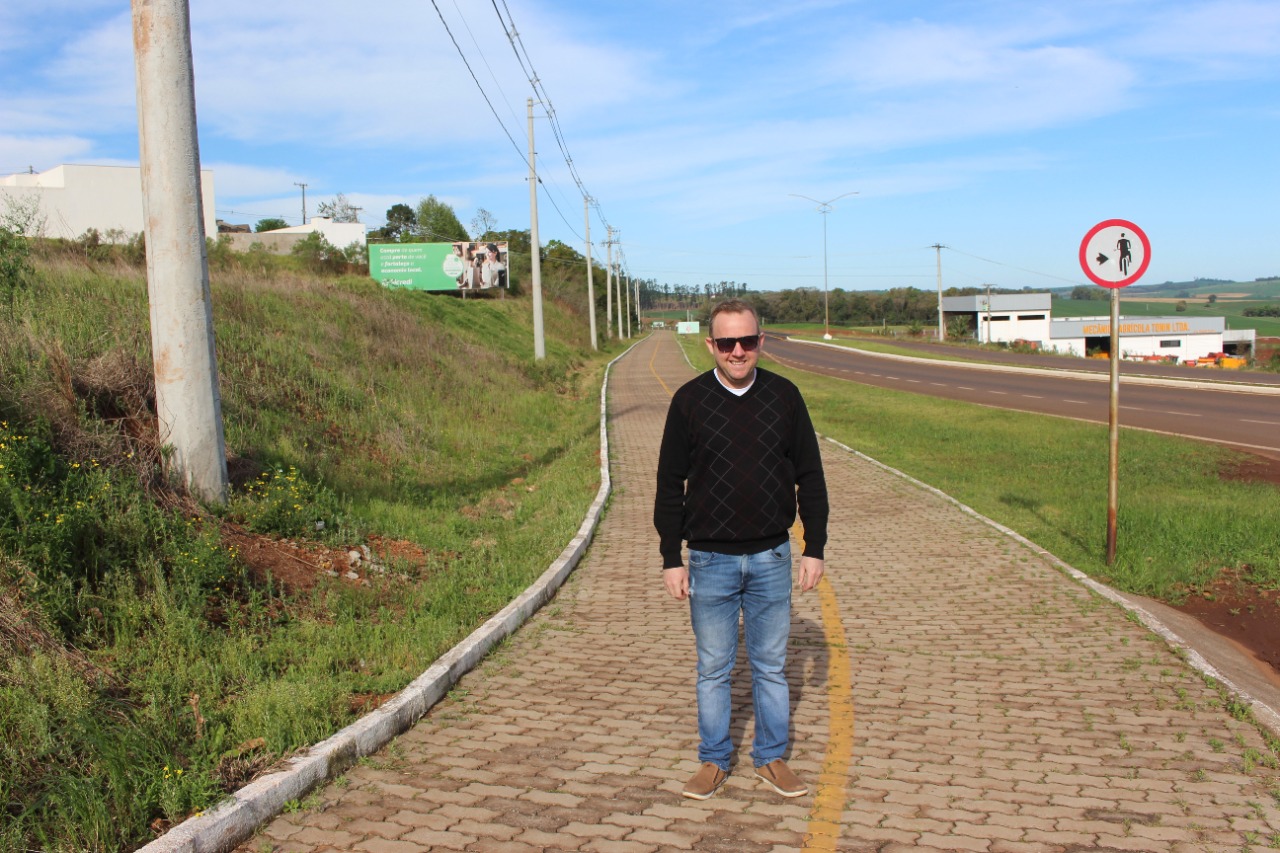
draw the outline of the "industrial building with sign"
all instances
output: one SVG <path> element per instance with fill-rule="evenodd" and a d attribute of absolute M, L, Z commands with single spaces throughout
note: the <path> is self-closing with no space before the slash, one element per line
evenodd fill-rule
<path fill-rule="evenodd" d="M 1052 298 L 1050 293 L 1019 293 L 944 297 L 942 303 L 944 324 L 949 328 L 954 318 L 967 318 L 973 337 L 983 343 L 1027 343 L 1044 350 L 1083 357 L 1092 353 L 1107 352 L 1110 345 L 1110 316 L 1054 319 L 1051 312 Z M 1219 354 L 1246 355 L 1252 352 L 1256 334 L 1254 329 L 1226 330 L 1223 317 L 1123 317 L 1119 319 L 1120 358 L 1137 360 L 1164 359 L 1181 363 L 1200 362 Z"/>

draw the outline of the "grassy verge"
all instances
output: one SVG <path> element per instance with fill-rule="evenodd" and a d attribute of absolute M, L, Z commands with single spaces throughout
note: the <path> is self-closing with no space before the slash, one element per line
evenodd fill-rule
<path fill-rule="evenodd" d="M 208 807 L 284 754 L 324 738 L 425 670 L 431 661 L 524 589 L 570 541 L 598 487 L 598 386 L 605 357 L 589 352 L 580 317 L 560 303 L 545 304 L 548 359 L 534 362 L 527 301 L 467 300 L 385 291 L 365 279 L 226 268 L 214 274 L 213 297 L 233 498 L 226 508 L 199 507 L 168 486 L 156 443 L 145 286 L 140 271 L 126 264 L 54 259 L 36 268 L 26 288 L 0 315 L 0 798 L 0 850 L 111 851 L 131 849 L 168 824 Z M 243 541 L 348 549 L 371 543 L 381 569 L 354 581 L 316 567 L 307 584 L 286 584 L 242 550 Z"/>
<path fill-rule="evenodd" d="M 1023 535 L 1081 570 L 1121 589 L 1173 601 L 1215 578 L 1224 568 L 1238 571 L 1247 581 L 1269 588 L 1280 587 L 1280 542 L 1274 534 L 1280 514 L 1280 490 L 1273 485 L 1224 480 L 1221 475 L 1243 456 L 1216 445 L 1123 429 L 1119 477 L 1118 554 L 1113 567 L 1105 564 L 1107 426 L 992 408 L 856 384 L 797 371 L 767 361 L 763 363 L 801 385 L 818 431 L 939 489 Z M 709 369 L 712 361 L 700 343 L 682 340 L 694 364 Z"/>

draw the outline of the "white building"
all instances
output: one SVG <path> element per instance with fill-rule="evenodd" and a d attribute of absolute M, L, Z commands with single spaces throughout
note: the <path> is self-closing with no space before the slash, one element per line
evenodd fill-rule
<path fill-rule="evenodd" d="M 246 251 L 255 244 L 262 244 L 269 251 L 276 254 L 289 254 L 295 245 L 313 233 L 320 233 L 328 243 L 339 249 L 346 249 L 354 243 L 362 247 L 367 246 L 367 235 L 364 223 L 340 223 L 326 217 L 313 217 L 308 224 L 254 233 L 232 233 L 221 235 L 230 239 L 231 247 L 236 251 Z"/>
<path fill-rule="evenodd" d="M 128 239 L 144 231 L 145 225 L 140 167 L 61 165 L 40 173 L 30 174 L 21 173 L 0 177 L 0 213 L 17 205 L 20 210 L 30 203 L 36 206 L 36 225 L 43 225 L 42 236 L 75 239 L 92 228 L 108 238 L 115 235 Z M 211 170 L 201 169 L 201 180 L 203 217 L 206 236 L 216 237 L 217 231 L 214 207 L 214 176 Z"/>
<path fill-rule="evenodd" d="M 952 319 L 959 317 L 967 318 L 977 340 L 984 343 L 1013 343 L 1017 341 L 1045 342 L 1049 340 L 1051 297 L 1050 293 L 1018 293 L 946 297 L 942 299 L 944 325 L 949 326 Z"/>
<path fill-rule="evenodd" d="M 1200 360 L 1226 351 L 1225 317 L 1130 317 L 1120 316 L 1118 325 L 1119 355 L 1123 359 L 1170 358 L 1180 363 Z M 1046 349 L 1084 357 L 1090 352 L 1107 352 L 1110 348 L 1110 316 L 1054 319 Z M 1232 348 L 1252 350 L 1254 330 L 1236 330 L 1230 334 Z"/>
<path fill-rule="evenodd" d="M 1084 357 L 1092 352 L 1107 352 L 1110 348 L 1110 316 L 1054 319 L 1051 314 L 1052 299 L 1050 293 L 1017 293 L 947 297 L 942 300 L 945 324 L 958 317 L 967 319 L 971 336 L 983 343 L 1012 343 L 1020 341 L 1033 343 L 1043 349 Z M 1226 330 L 1223 317 L 1120 317 L 1118 333 L 1121 359 L 1169 358 L 1179 363 L 1201 360 L 1219 353 L 1247 355 L 1253 352 L 1256 330 Z"/>

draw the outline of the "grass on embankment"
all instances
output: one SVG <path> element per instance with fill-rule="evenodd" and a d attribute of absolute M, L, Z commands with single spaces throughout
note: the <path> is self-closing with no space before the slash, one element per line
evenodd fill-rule
<path fill-rule="evenodd" d="M 945 492 L 988 517 L 1016 531 L 1077 568 L 1120 589 L 1173 601 L 1215 578 L 1223 568 L 1238 570 L 1247 581 L 1269 588 L 1280 587 L 1280 488 L 1268 484 L 1231 481 L 1220 476 L 1244 456 L 1217 445 L 1133 430 L 1121 429 L 1116 563 L 1105 565 L 1108 446 L 1107 426 L 981 406 L 857 384 L 791 369 L 767 360 L 767 343 L 763 365 L 793 379 L 802 389 L 818 431 Z M 696 367 L 709 370 L 713 363 L 701 341 L 680 338 Z"/>
<path fill-rule="evenodd" d="M 552 301 L 545 305 L 548 359 L 534 362 L 527 300 L 468 300 L 383 290 L 367 279 L 228 271 L 214 276 L 213 295 L 225 427 L 236 487 L 226 510 L 203 509 L 168 492 L 158 476 L 159 449 L 146 437 L 150 355 L 145 284 L 139 270 L 115 265 L 54 260 L 37 269 L 29 287 L 0 315 L 0 735 L 0 850 L 119 851 L 150 839 L 152 821 L 177 820 L 211 805 L 273 760 L 326 737 L 359 714 L 358 699 L 395 692 L 529 584 L 571 540 L 598 487 L 598 389 L 603 360 L 589 351 L 581 317 Z M 260 533 L 351 547 L 377 536 L 411 540 L 427 552 L 424 560 L 368 575 L 369 585 L 322 577 L 314 589 L 293 594 L 254 574 L 219 531 L 229 521 Z"/>

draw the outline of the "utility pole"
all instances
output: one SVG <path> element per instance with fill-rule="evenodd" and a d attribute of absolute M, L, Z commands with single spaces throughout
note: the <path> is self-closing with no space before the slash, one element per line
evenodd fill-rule
<path fill-rule="evenodd" d="M 165 458 L 165 467 L 202 500 L 220 504 L 226 502 L 228 482 L 203 215 L 188 0 L 132 0 L 132 21 L 134 38 L 142 188 L 144 201 L 148 291 L 160 446 L 173 448 Z"/>
<path fill-rule="evenodd" d="M 308 184 L 304 183 L 294 182 L 294 185 L 301 187 L 302 197 L 302 224 L 307 225 L 306 193 L 305 192 Z"/>
<path fill-rule="evenodd" d="M 586 253 L 589 319 L 591 346 L 593 350 L 598 350 L 596 316 L 596 307 L 594 299 L 592 259 L 591 254 L 590 221 L 589 209 L 590 197 L 584 195 L 584 210 L 586 245 Z"/>
<path fill-rule="evenodd" d="M 806 196 L 795 194 L 790 195 L 814 202 L 818 205 L 818 210 L 823 216 L 823 250 L 824 272 L 824 340 L 832 340 L 829 328 L 828 270 L 827 251 L 827 215 L 833 207 L 834 202 L 844 197 L 859 194 L 855 191 L 843 194 L 827 201 L 819 201 Z"/>
<path fill-rule="evenodd" d="M 985 334 L 986 340 L 982 342 L 990 344 L 991 340 L 991 313 L 990 296 L 991 284 L 985 285 L 986 293 L 986 313 Z"/>
<path fill-rule="evenodd" d="M 542 360 L 546 357 L 544 336 L 540 262 L 540 245 L 538 231 L 537 196 L 537 178 L 535 162 L 533 101 L 530 97 L 527 102 L 528 108 L 528 124 L 529 146 L 531 222 L 531 266 L 533 310 L 533 323 L 535 359 Z"/>
<path fill-rule="evenodd" d="M 619 262 L 615 260 L 614 282 L 618 290 L 615 303 L 617 307 L 617 322 L 618 334 L 620 338 L 623 336 L 623 296 Z"/>
<path fill-rule="evenodd" d="M 624 278 L 629 279 L 629 276 L 620 276 L 620 286 L 625 290 L 627 295 L 626 318 L 627 338 L 632 337 L 632 305 L 630 284 L 628 280 L 624 285 Z"/>
<path fill-rule="evenodd" d="M 935 248 L 937 257 L 937 278 L 938 300 L 938 337 L 939 341 L 945 340 L 945 331 L 943 315 L 942 274 L 940 251 L 945 247 L 940 244 L 934 244 L 931 248 Z"/>
<path fill-rule="evenodd" d="M 612 281 L 613 269 L 612 251 L 613 241 L 613 226 L 607 226 L 607 235 L 606 245 L 607 249 L 606 284 L 606 340 L 611 339 L 613 335 L 612 327 L 613 317 L 613 285 Z"/>

